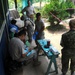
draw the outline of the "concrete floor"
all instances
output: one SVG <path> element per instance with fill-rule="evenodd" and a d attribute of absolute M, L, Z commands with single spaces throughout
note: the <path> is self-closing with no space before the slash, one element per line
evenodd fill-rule
<path fill-rule="evenodd" d="M 12 75 L 45 75 L 45 73 L 46 73 L 49 61 L 46 56 L 39 56 L 39 61 L 41 61 L 41 65 L 36 67 L 33 67 L 32 63 L 31 63 L 26 66 L 24 66 L 18 70 L 12 73 Z M 61 70 L 58 66 L 58 74 L 57 75 L 61 75 Z M 53 63 L 52 66 L 51 71 L 55 70 L 54 69 Z M 48 75 L 56 75 L 56 73 L 54 72 L 55 73 L 51 73 Z M 58 59 L 58 58 L 57 57 L 57 59 Z"/>
<path fill-rule="evenodd" d="M 45 75 L 45 74 L 47 70 L 48 65 L 50 60 L 48 60 L 46 56 L 39 56 L 39 61 L 41 61 L 41 65 L 36 67 L 33 66 L 32 63 L 29 64 L 20 68 L 20 69 L 12 73 L 11 75 Z M 56 72 L 48 74 L 49 75 L 62 75 L 61 68 L 61 64 L 59 56 L 57 59 L 58 70 L 58 74 L 54 73 Z M 54 65 L 52 63 L 51 70 L 49 71 L 54 71 Z M 70 75 L 70 71 L 68 71 L 66 75 Z"/>

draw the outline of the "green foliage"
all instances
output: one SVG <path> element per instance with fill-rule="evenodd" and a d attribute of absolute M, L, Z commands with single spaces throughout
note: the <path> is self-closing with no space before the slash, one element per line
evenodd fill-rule
<path fill-rule="evenodd" d="M 22 10 L 22 0 L 17 0 L 17 8 L 19 12 Z"/>
<path fill-rule="evenodd" d="M 14 0 L 8 0 L 9 5 L 9 9 L 11 9 L 15 8 L 15 5 Z M 17 8 L 19 12 L 21 11 L 22 7 L 22 0 L 17 0 Z"/>
<path fill-rule="evenodd" d="M 56 19 L 49 13 L 52 12 L 52 14 L 53 14 L 57 17 L 62 20 L 66 18 L 68 15 L 69 17 L 69 13 L 66 12 L 66 9 L 69 8 L 75 8 L 75 7 L 71 1 L 69 0 L 67 2 L 61 1 L 63 2 L 59 2 L 59 0 L 51 0 L 50 3 L 45 5 L 42 9 L 42 14 L 47 17 L 48 17 L 50 22 L 53 21 L 54 23 L 53 19 L 54 20 L 56 21 Z M 57 21 L 57 22 L 58 22 L 59 21 Z"/>
<path fill-rule="evenodd" d="M 50 0 L 33 0 L 33 3 L 40 2 L 50 2 Z"/>
<path fill-rule="evenodd" d="M 66 31 L 68 30 L 64 27 L 66 26 L 60 25 L 56 25 L 58 26 L 54 25 L 54 26 L 49 26 L 45 28 L 47 29 L 51 32 L 53 33 L 58 32 Z"/>
<path fill-rule="evenodd" d="M 14 8 L 15 4 L 14 6 L 14 0 L 8 0 L 9 5 L 9 9 L 10 9 Z"/>

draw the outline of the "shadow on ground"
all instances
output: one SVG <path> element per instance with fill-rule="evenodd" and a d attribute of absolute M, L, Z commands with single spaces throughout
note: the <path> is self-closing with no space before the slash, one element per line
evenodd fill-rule
<path fill-rule="evenodd" d="M 56 33 L 61 32 L 68 31 L 68 29 L 66 29 L 66 27 L 62 25 L 54 25 L 52 26 L 47 26 L 46 29 L 51 33 Z"/>

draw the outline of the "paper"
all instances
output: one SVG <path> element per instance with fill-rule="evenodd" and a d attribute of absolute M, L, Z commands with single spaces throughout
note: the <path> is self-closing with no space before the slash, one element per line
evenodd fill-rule
<path fill-rule="evenodd" d="M 50 49 L 54 55 L 56 55 L 60 54 L 56 48 L 52 46 L 50 46 Z"/>
<path fill-rule="evenodd" d="M 50 47 L 53 51 L 54 52 L 58 52 L 58 51 L 55 47 L 51 46 Z"/>

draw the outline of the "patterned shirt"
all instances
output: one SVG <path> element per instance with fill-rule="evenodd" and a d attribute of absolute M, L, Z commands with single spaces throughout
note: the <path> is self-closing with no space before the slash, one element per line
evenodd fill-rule
<path fill-rule="evenodd" d="M 63 51 L 68 53 L 71 54 L 75 54 L 75 30 L 71 30 L 66 33 L 62 35 L 61 43 L 60 43 L 63 48 Z"/>

